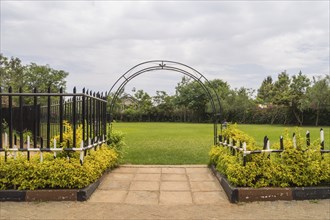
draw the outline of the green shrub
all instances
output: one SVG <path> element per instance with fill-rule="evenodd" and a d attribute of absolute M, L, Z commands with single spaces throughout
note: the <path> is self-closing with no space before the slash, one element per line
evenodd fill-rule
<path fill-rule="evenodd" d="M 80 165 L 79 156 L 78 152 L 72 154 L 72 157 L 68 159 L 64 155 L 54 159 L 52 153 L 43 153 L 43 162 L 40 162 L 40 155 L 38 154 L 32 156 L 29 162 L 23 154 L 20 154 L 15 161 L 14 158 L 8 158 L 6 163 L 4 160 L 4 156 L 0 157 L 0 190 L 13 189 L 23 190 L 27 189 L 31 190 L 35 189 L 68 188 L 83 188 L 97 180 L 104 172 L 104 171 L 117 165 L 118 161 L 118 155 L 115 150 L 111 149 L 105 145 L 103 145 L 96 151 L 91 150 L 89 154 L 84 159 L 83 165 Z"/>
<path fill-rule="evenodd" d="M 123 147 L 126 146 L 125 139 L 125 135 L 123 132 L 116 130 L 112 129 L 110 124 L 109 126 L 108 124 L 107 133 L 107 143 L 111 148 L 115 149 L 121 159 L 123 155 Z"/>
<path fill-rule="evenodd" d="M 272 186 L 279 187 L 330 185 L 330 155 L 328 154 L 321 155 L 319 142 L 318 140 L 313 143 L 309 147 L 305 147 L 305 140 L 301 136 L 299 131 L 296 131 L 296 146 L 295 148 L 287 132 L 284 141 L 285 150 L 281 153 L 276 153 L 270 154 L 266 153 L 250 155 L 247 155 L 247 161 L 246 166 L 242 166 L 242 154 L 240 153 L 232 155 L 228 147 L 216 146 L 212 147 L 210 153 L 210 162 L 216 165 L 216 169 L 221 173 L 225 175 L 232 184 L 236 186 L 246 187 L 268 187 Z M 255 148 L 261 148 L 252 144 L 250 147 Z M 242 133 L 238 132 L 240 134 L 235 136 L 236 138 L 242 136 Z M 276 145 L 273 147 L 278 150 L 279 146 Z M 249 140 L 246 136 L 244 140 Z"/>

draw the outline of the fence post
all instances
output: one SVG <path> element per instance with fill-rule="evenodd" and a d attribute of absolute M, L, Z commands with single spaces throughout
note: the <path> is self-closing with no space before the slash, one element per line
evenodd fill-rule
<path fill-rule="evenodd" d="M 63 141 L 63 105 L 64 105 L 63 101 L 63 97 L 64 96 L 60 95 L 59 112 L 60 110 L 59 115 L 59 122 L 60 126 L 59 124 L 60 128 L 59 126 L 60 136 L 60 141 L 59 145 L 60 143 L 60 146 Z M 61 86 L 60 90 L 60 94 L 64 93 L 63 92 L 63 88 Z"/>
<path fill-rule="evenodd" d="M 4 140 L 4 147 L 7 148 L 8 144 L 8 136 L 6 132 L 5 131 Z M 7 160 L 7 149 L 5 149 L 5 163 Z"/>
<path fill-rule="evenodd" d="M 296 135 L 297 134 L 293 133 L 293 138 L 292 139 L 293 143 L 293 147 L 296 148 Z"/>
<path fill-rule="evenodd" d="M 267 137 L 267 141 L 266 148 L 268 150 L 270 150 L 270 141 Z"/>
<path fill-rule="evenodd" d="M 21 94 L 19 97 L 19 116 L 20 120 L 19 124 L 20 134 L 20 149 L 23 149 L 23 143 L 24 145 L 23 140 L 23 98 Z M 22 87 L 19 88 L 19 93 L 23 93 Z"/>
<path fill-rule="evenodd" d="M 17 137 L 18 136 L 14 135 L 14 142 L 13 149 L 17 149 Z M 14 151 L 14 160 L 16 160 L 17 152 L 18 151 Z"/>
<path fill-rule="evenodd" d="M 247 165 L 246 164 L 246 142 L 243 142 L 243 166 Z"/>
<path fill-rule="evenodd" d="M 306 136 L 306 145 L 309 146 L 310 146 L 310 133 L 307 129 Z"/>
<path fill-rule="evenodd" d="M 30 158 L 30 150 L 29 152 L 30 146 L 30 136 L 27 136 L 27 158 L 29 162 Z"/>
<path fill-rule="evenodd" d="M 320 142 L 321 148 L 321 150 L 324 150 L 325 143 L 324 142 L 324 131 L 322 127 L 320 130 L 320 140 L 321 144 Z"/>
<path fill-rule="evenodd" d="M 93 132 L 93 111 L 92 104 L 93 106 L 92 95 L 92 91 L 90 91 L 89 105 L 90 111 L 89 109 L 90 115 L 90 131 L 89 138 L 92 139 L 93 135 L 92 136 Z"/>
<path fill-rule="evenodd" d="M 108 98 L 107 93 L 105 93 L 104 100 L 105 100 L 104 105 L 104 113 L 103 117 L 104 121 L 104 129 L 105 139 L 107 139 L 107 96 Z"/>
<path fill-rule="evenodd" d="M 85 88 L 83 88 L 82 93 L 83 93 L 82 98 L 82 140 L 84 143 L 85 139 L 85 113 L 86 115 L 85 110 Z"/>
<path fill-rule="evenodd" d="M 73 105 L 72 109 L 73 121 L 73 146 L 71 147 L 75 148 L 76 146 L 76 94 L 75 96 L 76 92 L 76 87 L 74 87 L 73 90 L 74 95 L 73 98 L 73 103 L 72 101 Z"/>
<path fill-rule="evenodd" d="M 53 143 L 54 144 L 53 148 L 56 149 L 56 143 L 57 145 L 56 140 L 56 138 L 54 138 Z M 56 156 L 56 151 L 54 151 L 54 159 L 55 159 L 57 155 Z"/>
<path fill-rule="evenodd" d="M 34 148 L 37 148 L 37 119 L 38 115 L 37 108 L 37 97 L 35 94 L 34 98 L 34 102 L 33 106 L 34 110 L 33 127 L 34 131 L 33 132 L 33 142 Z M 34 88 L 33 91 L 35 93 L 37 93 L 37 88 Z"/>
<path fill-rule="evenodd" d="M 82 139 L 80 146 L 81 149 L 80 154 L 80 164 L 83 165 L 84 155 L 84 142 Z"/>
<path fill-rule="evenodd" d="M 283 136 L 280 136 L 280 149 L 283 150 L 284 150 Z"/>
<path fill-rule="evenodd" d="M 2 89 L 0 86 L 0 149 L 4 148 L 3 147 L 2 138 L 3 130 L 2 125 L 3 121 L 2 116 L 2 97 L 1 92 L 2 94 Z"/>
<path fill-rule="evenodd" d="M 268 149 L 267 148 L 268 137 L 266 135 L 264 138 L 263 144 L 264 142 L 263 149 L 264 150 Z"/>
<path fill-rule="evenodd" d="M 51 97 L 52 96 L 48 95 L 47 100 L 47 143 L 46 148 L 50 148 L 50 125 L 51 109 Z M 48 89 L 48 93 L 51 93 L 51 89 L 49 85 Z"/>
<path fill-rule="evenodd" d="M 13 112 L 11 111 L 13 111 L 12 106 L 12 96 L 9 96 L 9 121 L 8 125 L 9 129 L 9 148 L 12 148 L 13 146 L 13 121 L 12 119 L 13 115 L 12 117 Z M 10 86 L 8 90 L 9 93 L 12 93 L 12 87 Z"/>

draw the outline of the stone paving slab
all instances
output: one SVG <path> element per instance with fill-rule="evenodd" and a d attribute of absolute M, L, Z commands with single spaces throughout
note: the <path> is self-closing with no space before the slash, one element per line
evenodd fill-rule
<path fill-rule="evenodd" d="M 197 166 L 123 166 L 114 170 L 106 176 L 96 191 L 88 202 L 107 202 L 107 197 L 110 203 L 135 204 L 139 204 L 143 205 L 147 204 L 160 205 L 183 204 L 219 204 L 223 202 L 226 197 L 218 181 L 214 178 L 212 173 L 207 166 Z"/>

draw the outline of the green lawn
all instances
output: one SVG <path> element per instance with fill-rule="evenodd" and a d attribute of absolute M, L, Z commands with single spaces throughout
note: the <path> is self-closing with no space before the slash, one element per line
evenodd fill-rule
<path fill-rule="evenodd" d="M 213 124 L 170 123 L 118 123 L 113 123 L 113 129 L 120 130 L 126 134 L 126 142 L 127 146 L 124 149 L 125 153 L 122 163 L 129 164 L 207 164 L 209 159 L 208 154 L 209 150 L 213 143 Z M 290 134 L 294 131 L 295 127 L 271 125 L 239 125 L 239 128 L 254 137 L 260 145 L 263 143 L 263 138 L 266 134 L 270 139 L 271 143 L 277 142 L 281 134 L 283 134 L 285 128 L 289 128 Z M 319 138 L 319 127 L 303 127 L 301 132 L 305 133 L 307 129 L 311 131 L 312 142 L 315 138 Z M 324 127 L 326 148 L 330 150 L 330 127 Z"/>

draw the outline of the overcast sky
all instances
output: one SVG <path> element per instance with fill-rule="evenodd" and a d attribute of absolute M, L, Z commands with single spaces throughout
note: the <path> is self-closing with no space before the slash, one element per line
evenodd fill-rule
<path fill-rule="evenodd" d="M 265 77 L 270 75 L 276 78 L 278 73 L 284 70 L 291 75 L 301 71 L 308 76 L 329 74 L 329 1 L 178 1 L 146 1 L 142 2 L 122 1 L 1 1 L 1 53 L 8 57 L 18 57 L 25 63 L 34 62 L 41 65 L 48 64 L 53 68 L 68 71 L 67 85 L 70 91 L 75 85 L 79 89 L 86 88 L 99 91 L 108 91 L 114 82 L 124 73 L 136 64 L 149 60 L 160 59 L 177 61 L 193 67 L 210 79 L 218 78 L 228 82 L 232 88 L 244 87 L 257 89 Z M 144 74 L 132 80 L 127 87 L 128 91 L 133 87 L 144 90 L 152 94 L 157 90 L 164 90 L 172 94 L 182 75 L 171 72 L 157 71 Z"/>

